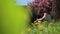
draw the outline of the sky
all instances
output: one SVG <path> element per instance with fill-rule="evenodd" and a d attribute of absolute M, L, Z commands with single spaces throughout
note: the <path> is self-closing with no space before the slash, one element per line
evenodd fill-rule
<path fill-rule="evenodd" d="M 17 0 L 16 3 L 18 5 L 27 5 L 27 3 L 35 1 L 33 0 Z"/>

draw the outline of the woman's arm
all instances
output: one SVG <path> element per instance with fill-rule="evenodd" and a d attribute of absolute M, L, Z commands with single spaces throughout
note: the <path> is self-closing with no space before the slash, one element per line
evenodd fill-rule
<path fill-rule="evenodd" d="M 41 18 L 37 19 L 37 21 L 38 21 L 42 20 L 46 17 L 47 13 L 44 13 L 44 16 Z"/>
<path fill-rule="evenodd" d="M 47 13 L 44 13 L 44 16 L 40 19 L 44 19 L 46 17 Z"/>

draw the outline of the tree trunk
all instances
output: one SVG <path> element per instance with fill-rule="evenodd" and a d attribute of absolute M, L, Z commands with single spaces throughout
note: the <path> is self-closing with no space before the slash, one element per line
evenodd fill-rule
<path fill-rule="evenodd" d="M 59 18 L 60 20 L 60 0 L 53 0 L 52 5 L 52 11 L 53 17 L 55 20 L 56 22 Z"/>

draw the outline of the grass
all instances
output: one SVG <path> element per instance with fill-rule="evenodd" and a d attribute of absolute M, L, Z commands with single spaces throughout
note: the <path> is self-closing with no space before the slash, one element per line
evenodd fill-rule
<path fill-rule="evenodd" d="M 43 23 L 37 25 L 29 26 L 31 27 L 27 26 L 29 27 L 27 31 L 27 34 L 60 34 L 60 22 L 56 22 L 52 21 L 51 23 L 47 23 L 45 20 Z"/>

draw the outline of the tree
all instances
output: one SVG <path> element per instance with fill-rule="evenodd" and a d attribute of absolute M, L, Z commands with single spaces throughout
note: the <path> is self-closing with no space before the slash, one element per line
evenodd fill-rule
<path fill-rule="evenodd" d="M 33 17 L 34 19 L 32 20 L 36 20 L 37 18 L 38 13 L 39 15 L 39 10 L 42 9 L 44 10 L 42 11 L 49 11 L 49 14 L 51 10 L 52 12 L 52 1 L 48 0 L 37 0 L 33 1 L 33 2 L 28 4 L 29 7 L 31 8 Z"/>

